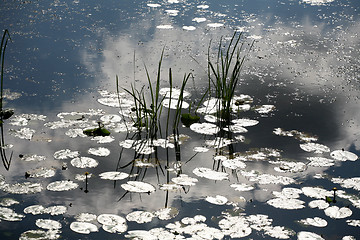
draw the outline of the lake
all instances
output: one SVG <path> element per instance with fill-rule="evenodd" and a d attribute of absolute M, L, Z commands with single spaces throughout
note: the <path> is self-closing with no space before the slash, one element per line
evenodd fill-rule
<path fill-rule="evenodd" d="M 0 211 L 0 239 L 295 239 L 357 239 L 360 235 L 359 121 L 360 57 L 360 2 L 355 0 L 313 0 L 195 1 L 175 0 L 153 1 L 99 1 L 2 1 L 2 32 L 7 29 L 11 38 L 7 41 L 3 77 L 3 109 L 14 109 L 14 114 L 1 124 Z M 187 125 L 185 118 L 189 116 L 195 120 Z"/>

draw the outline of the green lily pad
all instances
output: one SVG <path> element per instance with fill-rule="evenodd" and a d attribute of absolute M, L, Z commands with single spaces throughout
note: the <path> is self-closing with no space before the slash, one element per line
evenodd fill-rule
<path fill-rule="evenodd" d="M 191 115 L 190 113 L 186 113 L 181 115 L 181 121 L 186 127 L 190 127 L 191 124 L 196 123 L 200 120 L 200 117 L 196 115 Z"/>
<path fill-rule="evenodd" d="M 88 136 L 95 136 L 93 137 L 100 136 L 109 136 L 110 134 L 110 132 L 106 129 L 102 127 L 99 127 L 97 128 L 84 130 L 83 133 Z"/>

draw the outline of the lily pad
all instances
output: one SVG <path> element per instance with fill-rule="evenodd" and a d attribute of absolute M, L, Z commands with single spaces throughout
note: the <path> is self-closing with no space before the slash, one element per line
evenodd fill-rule
<path fill-rule="evenodd" d="M 172 182 L 173 182 L 179 185 L 188 186 L 193 186 L 199 181 L 195 178 L 189 177 L 188 175 L 184 174 L 180 174 L 178 177 L 172 178 Z"/>
<path fill-rule="evenodd" d="M 9 208 L 5 207 L 0 207 L 0 218 L 1 220 L 10 221 L 21 221 L 25 216 L 26 215 L 16 213 L 15 211 Z"/>
<path fill-rule="evenodd" d="M 324 240 L 324 238 L 323 238 L 319 235 L 315 233 L 311 232 L 303 231 L 297 233 L 297 239 L 300 240 Z"/>
<path fill-rule="evenodd" d="M 35 223 L 36 225 L 37 226 L 41 228 L 50 230 L 55 229 L 61 229 L 62 227 L 61 223 L 57 221 L 49 219 L 37 219 Z"/>
<path fill-rule="evenodd" d="M 99 148 L 90 148 L 88 151 L 88 153 L 96 156 L 100 156 L 102 157 L 110 155 L 110 150 L 106 148 L 102 147 L 97 147 Z"/>
<path fill-rule="evenodd" d="M 227 203 L 228 201 L 229 200 L 225 197 L 220 195 L 216 195 L 215 197 L 208 196 L 205 200 L 208 202 L 212 203 L 213 204 L 219 205 L 223 205 Z"/>
<path fill-rule="evenodd" d="M 177 216 L 179 212 L 177 208 L 171 207 L 167 207 L 169 208 L 163 208 L 158 210 L 154 212 L 154 215 L 160 219 L 161 220 L 169 220 L 176 217 Z"/>
<path fill-rule="evenodd" d="M 69 149 L 61 149 L 63 150 L 56 151 L 53 156 L 54 156 L 55 159 L 63 160 L 64 159 L 75 158 L 79 156 L 79 152 L 77 151 L 73 151 Z"/>
<path fill-rule="evenodd" d="M 330 152 L 330 148 L 322 144 L 316 143 L 315 143 L 309 142 L 311 143 L 306 143 L 300 144 L 300 148 L 307 152 L 322 153 L 326 152 Z"/>
<path fill-rule="evenodd" d="M 220 130 L 221 129 L 214 124 L 210 123 L 194 123 L 190 125 L 190 129 L 195 132 L 197 133 L 209 135 L 213 135 L 219 132 Z"/>
<path fill-rule="evenodd" d="M 118 172 L 112 171 L 114 172 L 106 172 L 99 174 L 99 176 L 101 179 L 112 180 L 121 180 L 126 178 L 130 176 L 128 175 L 130 174 L 122 172 Z"/>
<path fill-rule="evenodd" d="M 343 161 L 348 161 L 346 160 L 352 161 L 356 161 L 358 158 L 359 157 L 355 154 L 351 152 L 343 150 L 336 150 L 332 152 L 331 151 L 330 156 L 336 160 Z"/>
<path fill-rule="evenodd" d="M 203 177 L 212 180 L 220 180 L 218 181 L 224 180 L 228 180 L 228 174 L 223 172 L 218 172 L 208 168 L 202 167 L 197 167 L 199 168 L 195 168 L 193 171 L 194 174 L 200 177 Z"/>
<path fill-rule="evenodd" d="M 70 225 L 70 229 L 75 232 L 82 234 L 90 234 L 92 232 L 98 232 L 98 227 L 94 224 L 86 222 L 72 222 Z"/>
<path fill-rule="evenodd" d="M 131 192 L 146 193 L 150 193 L 155 191 L 155 187 L 152 185 L 148 183 L 137 181 L 128 181 L 127 183 L 123 184 L 121 184 L 121 187 L 127 191 Z"/>
<path fill-rule="evenodd" d="M 340 219 L 348 217 L 352 215 L 352 211 L 348 208 L 347 207 L 343 207 L 339 208 L 338 206 L 332 206 L 328 208 L 327 208 L 324 210 L 325 214 L 331 218 L 338 219 Z"/>
<path fill-rule="evenodd" d="M 200 118 L 199 116 L 190 114 L 191 113 L 184 113 L 186 114 L 181 114 L 181 122 L 187 127 L 191 127 L 189 126 L 195 123 L 199 122 Z"/>
<path fill-rule="evenodd" d="M 64 181 L 56 181 L 49 184 L 48 183 L 47 190 L 52 191 L 67 191 L 72 190 L 78 187 L 78 184 L 72 181 L 68 181 L 62 180 Z"/>
<path fill-rule="evenodd" d="M 126 219 L 129 221 L 133 221 L 139 223 L 139 224 L 144 223 L 148 223 L 152 221 L 152 220 L 155 215 L 153 213 L 145 211 L 136 211 L 129 213 L 126 217 Z"/>
<path fill-rule="evenodd" d="M 301 223 L 305 225 L 309 225 L 317 227 L 326 227 L 328 223 L 327 222 L 327 221 L 319 217 L 316 217 L 312 218 L 308 218 L 298 221 Z"/>
<path fill-rule="evenodd" d="M 80 168 L 93 168 L 98 166 L 98 162 L 96 160 L 89 157 L 78 157 L 71 160 L 71 164 L 75 167 Z"/>

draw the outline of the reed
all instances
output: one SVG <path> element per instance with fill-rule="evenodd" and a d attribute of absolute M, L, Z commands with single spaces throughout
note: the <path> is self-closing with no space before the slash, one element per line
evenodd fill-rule
<path fill-rule="evenodd" d="M 217 112 L 217 117 L 221 120 L 228 126 L 231 120 L 232 100 L 239 81 L 242 68 L 250 50 L 254 43 L 253 41 L 245 54 L 244 51 L 246 44 L 242 39 L 242 32 L 238 36 L 235 31 L 227 47 L 223 47 L 223 40 L 221 37 L 217 50 L 217 56 L 214 63 L 211 59 L 210 54 L 211 43 L 209 46 L 208 51 L 208 76 L 209 94 L 213 94 L 216 99 L 218 99 Z"/>

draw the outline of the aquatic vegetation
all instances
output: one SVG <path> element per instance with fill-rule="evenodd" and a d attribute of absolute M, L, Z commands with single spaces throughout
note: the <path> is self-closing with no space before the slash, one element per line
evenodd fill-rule
<path fill-rule="evenodd" d="M 128 173 L 120 172 L 104 172 L 100 174 L 99 173 L 99 177 L 102 179 L 111 180 L 121 180 L 126 178 L 130 176 L 129 175 Z"/>
<path fill-rule="evenodd" d="M 79 157 L 72 159 L 71 162 L 70 162 L 72 166 L 79 168 L 94 168 L 98 166 L 98 161 L 92 158 L 88 157 Z"/>
<path fill-rule="evenodd" d="M 125 190 L 130 192 L 145 193 L 150 193 L 155 191 L 156 190 L 154 186 L 148 183 L 139 181 L 128 181 L 127 183 L 121 184 L 121 187 L 125 189 Z"/>
<path fill-rule="evenodd" d="M 331 218 L 338 219 L 346 218 L 352 215 L 352 210 L 346 207 L 342 207 L 340 208 L 337 206 L 332 206 L 330 207 L 329 207 L 324 210 L 325 214 Z"/>
<path fill-rule="evenodd" d="M 11 205 L 19 204 L 20 202 L 14 199 L 10 198 L 4 198 L 0 199 L 0 205 L 6 207 L 13 206 Z"/>
<path fill-rule="evenodd" d="M 5 183 L 1 185 L 0 186 L 0 190 L 1 190 L 8 193 L 15 194 L 34 194 L 42 191 L 43 189 L 42 185 L 40 183 L 24 182 L 22 183 L 17 183 L 11 184 Z"/>
<path fill-rule="evenodd" d="M 197 167 L 199 168 L 195 168 L 193 171 L 194 174 L 200 177 L 203 177 L 212 180 L 220 180 L 218 181 L 224 180 L 228 180 L 228 173 L 215 171 L 211 169 L 203 167 Z"/>
<path fill-rule="evenodd" d="M 305 208 L 304 204 L 305 202 L 301 200 L 292 198 L 273 198 L 275 199 L 268 200 L 267 203 L 272 206 L 276 208 L 287 209 L 300 209 Z"/>
<path fill-rule="evenodd" d="M 93 155 L 98 156 L 104 157 L 110 155 L 110 150 L 106 148 L 102 147 L 97 147 L 99 148 L 92 148 L 88 149 L 88 153 Z"/>
<path fill-rule="evenodd" d="M 358 158 L 359 157 L 355 154 L 351 152 L 343 150 L 335 150 L 330 153 L 330 156 L 336 160 L 341 161 L 348 161 L 346 160 L 352 161 L 356 161 Z"/>
<path fill-rule="evenodd" d="M 127 215 L 126 216 L 126 220 L 129 221 L 134 221 L 140 224 L 143 223 L 147 223 L 152 221 L 152 219 L 156 216 L 153 213 L 144 211 L 135 211 L 133 212 L 132 212 Z"/>
<path fill-rule="evenodd" d="M 25 176 L 31 178 L 40 178 L 38 177 L 49 178 L 55 176 L 55 174 L 56 172 L 54 168 L 40 167 L 38 168 L 26 171 Z"/>
<path fill-rule="evenodd" d="M 30 140 L 31 140 L 36 131 L 34 129 L 26 128 L 23 128 L 19 129 L 10 129 L 9 132 L 12 135 L 21 139 Z"/>
<path fill-rule="evenodd" d="M 55 159 L 63 160 L 66 159 L 75 158 L 79 156 L 80 155 L 79 151 L 73 151 L 69 149 L 61 149 L 63 150 L 56 151 L 53 156 L 54 156 Z"/>
<path fill-rule="evenodd" d="M 330 152 L 330 148 L 322 144 L 310 142 L 308 143 L 306 143 L 300 144 L 300 148 L 307 152 L 322 153 L 326 152 Z"/>
<path fill-rule="evenodd" d="M 61 215 L 67 212 L 67 208 L 66 206 L 58 205 L 52 206 L 45 208 L 44 206 L 40 205 L 32 205 L 30 206 L 29 206 L 24 209 L 24 213 L 27 214 L 37 215 L 42 214 L 49 214 L 53 216 L 60 215 Z"/>
<path fill-rule="evenodd" d="M 154 212 L 154 215 L 161 220 L 169 220 L 176 217 L 179 213 L 179 210 L 173 207 L 167 207 L 158 210 Z"/>
<path fill-rule="evenodd" d="M 47 185 L 47 190 L 52 191 L 67 191 L 72 190 L 78 187 L 78 184 L 72 181 L 69 181 L 64 180 L 60 181 L 56 181 L 51 183 Z"/>
<path fill-rule="evenodd" d="M 19 239 L 20 240 L 33 240 L 44 239 L 55 240 L 60 238 L 60 235 L 61 231 L 56 229 L 57 230 L 46 230 L 48 231 L 37 229 L 39 230 L 29 230 L 22 233 Z"/>
<path fill-rule="evenodd" d="M 70 225 L 70 229 L 75 232 L 82 234 L 90 234 L 92 232 L 97 232 L 99 231 L 97 226 L 95 224 L 86 222 L 72 222 Z"/>
<path fill-rule="evenodd" d="M 301 224 L 314 226 L 317 227 L 326 227 L 328 223 L 327 222 L 327 221 L 319 217 L 315 217 L 313 218 L 309 218 L 303 219 L 299 221 Z"/>
<path fill-rule="evenodd" d="M 101 214 L 97 217 L 97 221 L 102 225 L 103 230 L 104 230 L 111 233 L 122 233 L 126 231 L 127 230 L 127 226 L 126 219 L 118 215 L 112 214 Z"/>
<path fill-rule="evenodd" d="M 297 239 L 300 240 L 312 239 L 317 240 L 324 240 L 324 238 L 323 238 L 319 235 L 315 233 L 306 231 L 302 231 L 297 233 Z"/>
<path fill-rule="evenodd" d="M 219 205 L 223 205 L 227 203 L 228 201 L 229 200 L 225 197 L 220 195 L 216 195 L 215 197 L 208 196 L 205 200 L 208 202 L 212 203 L 213 204 Z"/>
<path fill-rule="evenodd" d="M 9 208 L 5 207 L 0 207 L 0 218 L 1 220 L 10 221 L 21 221 L 25 216 L 26 215 L 19 214 L 17 213 L 13 210 Z"/>
<path fill-rule="evenodd" d="M 38 227 L 49 230 L 60 229 L 62 228 L 62 226 L 60 222 L 50 219 L 37 219 L 35 223 Z"/>

